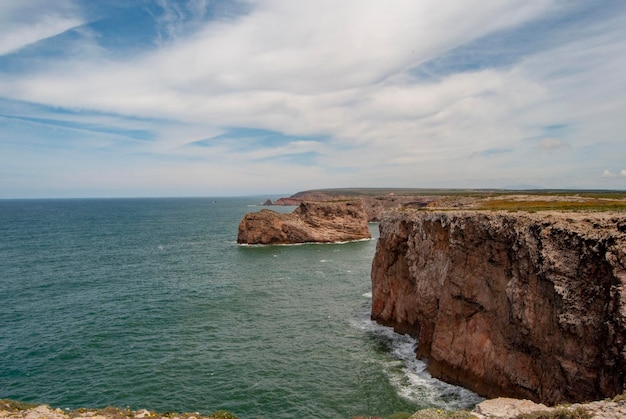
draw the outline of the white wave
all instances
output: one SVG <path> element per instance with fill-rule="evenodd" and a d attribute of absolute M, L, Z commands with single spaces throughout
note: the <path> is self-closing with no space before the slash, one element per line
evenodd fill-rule
<path fill-rule="evenodd" d="M 372 292 L 370 291 L 371 292 L 367 292 L 361 295 L 364 297 L 371 298 L 372 298 Z"/>
<path fill-rule="evenodd" d="M 262 244 L 258 244 L 238 243 L 235 241 L 236 244 L 243 247 L 257 247 L 280 246 L 297 246 L 320 245 L 339 245 L 357 242 L 368 241 L 372 240 L 370 237 L 365 239 L 361 239 L 346 241 L 324 242 L 314 242 L 292 243 L 284 243 Z"/>
<path fill-rule="evenodd" d="M 480 402 L 482 398 L 467 389 L 449 384 L 434 378 L 430 374 L 426 369 L 426 364 L 415 357 L 415 349 L 418 342 L 413 339 L 409 338 L 406 340 L 398 340 L 394 341 L 393 355 L 402 361 L 404 366 L 403 371 L 406 380 L 400 380 L 394 384 L 401 396 L 410 400 L 421 400 L 430 405 L 443 407 L 447 409 L 460 409 L 471 407 Z"/>
<path fill-rule="evenodd" d="M 376 340 L 385 342 L 385 346 L 389 346 L 389 356 L 381 358 L 380 363 L 384 372 L 401 397 L 421 405 L 453 410 L 471 408 L 483 400 L 480 396 L 462 387 L 452 385 L 432 377 L 426 369 L 426 364 L 415 357 L 415 350 L 417 346 L 417 340 L 409 336 L 395 333 L 392 328 L 381 326 L 370 320 L 362 319 L 357 327 L 372 335 Z"/>

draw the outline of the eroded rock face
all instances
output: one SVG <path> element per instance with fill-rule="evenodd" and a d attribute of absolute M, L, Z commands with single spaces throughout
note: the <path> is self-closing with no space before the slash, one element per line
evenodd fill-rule
<path fill-rule="evenodd" d="M 360 201 L 345 201 L 340 202 L 302 202 L 295 211 L 289 214 L 283 214 L 264 209 L 258 212 L 247 214 L 240 223 L 238 231 L 238 243 L 251 244 L 289 244 L 313 242 L 336 242 L 366 239 L 371 237 L 368 225 L 367 216 Z"/>
<path fill-rule="evenodd" d="M 626 215 L 606 213 L 517 213 L 470 211 L 398 211 L 384 214 L 380 227 L 380 236 L 372 268 L 372 319 L 419 338 L 417 356 L 428 360 L 429 369 L 434 376 L 462 385 L 488 397 L 506 396 L 524 398 L 549 404 L 599 399 L 621 393 L 625 387 L 626 357 Z"/>

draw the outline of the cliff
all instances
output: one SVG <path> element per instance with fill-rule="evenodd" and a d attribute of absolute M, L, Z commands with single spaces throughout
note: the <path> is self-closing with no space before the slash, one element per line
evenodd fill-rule
<path fill-rule="evenodd" d="M 258 212 L 246 214 L 239 225 L 237 242 L 247 244 L 290 244 L 312 242 L 339 242 L 371 238 L 366 214 L 360 201 L 344 201 L 340 202 L 303 202 L 291 214 L 284 214 L 265 209 Z"/>
<path fill-rule="evenodd" d="M 531 213 L 492 211 L 396 211 L 385 214 L 380 225 L 380 236 L 372 267 L 372 319 L 419 338 L 417 356 L 427 359 L 430 372 L 443 380 L 464 386 L 486 397 L 508 396 L 529 399 L 549 404 L 599 399 L 620 393 L 625 389 L 626 354 L 626 215 L 622 213 L 573 213 L 545 212 Z"/>

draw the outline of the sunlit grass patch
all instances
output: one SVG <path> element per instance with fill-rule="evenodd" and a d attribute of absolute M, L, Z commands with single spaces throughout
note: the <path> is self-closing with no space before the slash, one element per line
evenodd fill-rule
<path fill-rule="evenodd" d="M 526 413 L 518 415 L 515 419 L 590 419 L 592 416 L 588 411 L 582 408 L 578 408 L 572 410 L 564 408 L 554 409 L 556 410 Z"/>
<path fill-rule="evenodd" d="M 0 408 L 8 410 L 8 411 L 25 410 L 31 409 L 38 406 L 38 404 L 21 402 L 7 399 L 2 399 L 0 402 Z"/>
<path fill-rule="evenodd" d="M 626 211 L 626 201 L 609 199 L 593 198 L 594 199 L 574 200 L 534 200 L 496 199 L 482 201 L 474 208 L 485 210 L 526 211 L 528 212 L 537 211 L 547 211 L 551 210 L 562 211 Z"/>

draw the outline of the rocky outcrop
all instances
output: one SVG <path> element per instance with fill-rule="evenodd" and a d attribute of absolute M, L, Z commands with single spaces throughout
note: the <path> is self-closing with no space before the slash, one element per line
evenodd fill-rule
<path fill-rule="evenodd" d="M 367 220 L 367 216 L 360 201 L 344 201 L 340 202 L 302 202 L 295 211 L 289 214 L 284 214 L 265 209 L 258 212 L 246 214 L 240 223 L 238 231 L 238 243 L 249 244 L 289 244 L 313 242 L 340 242 L 371 238 Z"/>
<path fill-rule="evenodd" d="M 557 212 L 517 213 L 489 211 L 396 211 L 384 214 L 380 227 L 380 236 L 372 267 L 372 319 L 418 337 L 417 357 L 427 359 L 430 372 L 437 377 L 466 387 L 486 397 L 508 396 L 528 399 L 549 404 L 599 399 L 620 393 L 625 389 L 626 354 L 626 215 L 622 213 L 561 213 Z"/>
<path fill-rule="evenodd" d="M 383 212 L 388 210 L 402 208 L 423 208 L 435 204 L 440 203 L 444 200 L 449 201 L 453 199 L 457 201 L 460 199 L 439 196 L 435 195 L 417 196 L 410 196 L 397 195 L 393 193 L 381 195 L 333 195 L 320 191 L 306 191 L 297 193 L 290 197 L 279 198 L 272 204 L 279 206 L 296 206 L 303 202 L 323 202 L 333 200 L 360 200 L 368 217 L 368 221 L 373 222 L 378 222 Z"/>

